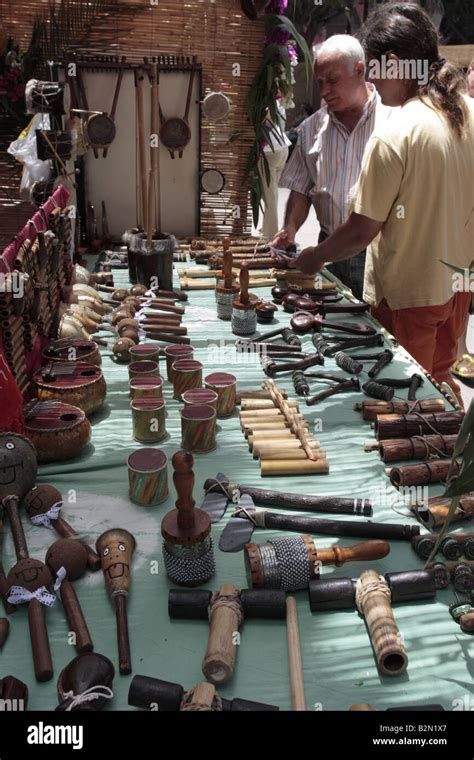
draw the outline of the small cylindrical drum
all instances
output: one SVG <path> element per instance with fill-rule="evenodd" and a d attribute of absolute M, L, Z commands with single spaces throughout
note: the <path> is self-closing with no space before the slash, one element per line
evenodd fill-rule
<path fill-rule="evenodd" d="M 196 388 L 184 392 L 182 396 L 182 401 L 187 405 L 206 405 L 211 406 L 215 411 L 217 409 L 218 394 L 213 390 L 206 388 Z"/>
<path fill-rule="evenodd" d="M 131 347 L 130 351 L 130 355 L 132 359 L 132 362 L 145 361 L 143 360 L 154 361 L 159 365 L 159 346 L 155 344 L 149 343 L 143 343 Z"/>
<path fill-rule="evenodd" d="M 160 376 L 154 376 L 153 375 L 140 377 L 138 376 L 131 379 L 129 384 L 130 390 L 130 395 L 132 399 L 148 397 L 162 398 L 162 394 L 163 378 Z"/>
<path fill-rule="evenodd" d="M 237 380 L 235 376 L 229 373 L 216 372 L 205 377 L 204 382 L 205 387 L 216 392 L 218 396 L 217 407 L 217 416 L 220 418 L 232 415 L 236 402 L 236 384 Z"/>
<path fill-rule="evenodd" d="M 158 442 L 164 439 L 167 434 L 165 422 L 165 401 L 159 398 L 145 397 L 132 400 L 131 404 L 133 424 L 133 435 L 136 441 L 147 443 Z"/>
<path fill-rule="evenodd" d="M 241 335 L 245 336 L 254 334 L 257 328 L 257 314 L 255 308 L 241 309 L 234 306 L 232 308 L 232 332 L 236 335 Z"/>
<path fill-rule="evenodd" d="M 134 361 L 128 365 L 130 379 L 135 377 L 144 376 L 159 376 L 159 365 L 157 361 L 145 360 L 138 361 Z"/>
<path fill-rule="evenodd" d="M 194 347 L 190 345 L 176 344 L 171 344 L 166 347 L 164 351 L 166 359 L 167 377 L 168 381 L 173 381 L 173 370 L 172 366 L 177 359 L 192 359 L 193 357 Z"/>
<path fill-rule="evenodd" d="M 188 390 L 201 387 L 202 385 L 202 370 L 203 366 L 201 362 L 191 359 L 178 359 L 172 364 L 173 376 L 173 397 L 177 400 L 181 400 L 183 393 Z"/>
<path fill-rule="evenodd" d="M 154 506 L 160 504 L 168 498 L 167 458 L 164 452 L 154 448 L 142 448 L 132 453 L 128 458 L 129 494 L 131 501 L 142 506 Z"/>
<path fill-rule="evenodd" d="M 205 405 L 186 405 L 181 413 L 182 437 L 182 446 L 186 451 L 198 453 L 206 453 L 216 449 L 216 411 L 211 406 Z"/>

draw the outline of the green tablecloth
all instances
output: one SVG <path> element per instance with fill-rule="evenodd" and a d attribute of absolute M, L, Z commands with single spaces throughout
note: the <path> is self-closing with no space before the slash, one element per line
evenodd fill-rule
<path fill-rule="evenodd" d="M 38 483 L 51 483 L 63 491 L 63 517 L 93 542 L 102 531 L 115 526 L 129 529 L 137 540 L 128 610 L 133 669 L 132 676 L 115 675 L 113 700 L 105 709 L 126 710 L 128 688 L 134 674 L 145 674 L 181 684 L 188 690 L 202 679 L 201 662 L 206 648 L 208 625 L 204 622 L 169 620 L 167 609 L 168 582 L 161 553 L 160 519 L 175 505 L 171 463 L 169 467 L 170 496 L 167 502 L 150 510 L 132 504 L 128 498 L 127 456 L 141 445 L 133 440 L 126 365 L 113 363 L 109 351 L 102 349 L 107 395 L 105 407 L 92 418 L 92 443 L 76 461 L 40 467 Z M 352 703 L 372 703 L 378 710 L 401 704 L 440 702 L 451 710 L 455 700 L 473 699 L 473 640 L 461 632 L 447 611 L 454 591 L 438 592 L 437 601 L 397 606 L 394 612 L 410 659 L 407 675 L 391 679 L 379 676 L 364 621 L 355 611 L 310 613 L 306 591 L 296 593 L 299 619 L 307 710 L 347 710 Z M 218 447 L 213 453 L 195 456 L 195 498 L 198 506 L 203 498 L 203 481 L 221 471 L 237 482 L 287 491 L 374 499 L 374 521 L 413 522 L 413 518 L 399 515 L 392 506 L 396 492 L 390 485 L 377 452 L 364 453 L 363 443 L 374 438 L 370 427 L 352 407 L 363 394 L 336 395 L 314 408 L 301 407 L 311 426 L 322 420 L 322 431 L 317 434 L 329 456 L 330 474 L 321 476 L 260 478 L 258 462 L 250 456 L 240 429 L 237 411 L 231 418 L 218 421 Z M 243 623 L 234 677 L 218 691 L 223 697 L 252 699 L 291 709 L 285 621 L 251 621 Z M 204 363 L 204 375 L 221 369 L 238 375 L 238 389 L 258 389 L 265 376 L 256 360 L 235 355 L 231 326 L 217 319 L 213 291 L 190 291 L 185 320 L 197 359 Z M 11 631 L 2 653 L 3 675 L 10 673 L 28 683 L 30 693 L 29 709 L 52 709 L 56 704 L 56 678 L 77 652 L 68 641 L 68 627 L 60 603 L 46 613 L 56 676 L 47 684 L 36 683 L 32 666 L 26 607 L 11 615 Z M 97 652 L 110 656 L 118 671 L 114 611 L 99 571 L 75 583 Z M 221 523 L 213 526 L 217 571 L 207 587 L 214 590 L 227 581 L 242 589 L 247 586 L 242 553 L 224 554 L 217 547 L 218 537 L 231 512 L 230 508 Z M 423 567 L 408 542 L 392 542 L 390 556 L 371 565 L 381 573 Z M 172 399 L 171 386 L 165 382 L 168 440 L 158 445 L 169 459 L 180 446 L 180 405 Z M 48 545 L 58 537 L 54 532 L 30 525 L 23 516 L 31 556 L 43 559 Z M 384 374 L 399 378 L 414 372 L 408 360 L 399 353 Z M 323 576 L 357 577 L 366 565 L 354 563 L 338 568 L 324 567 Z M 7 523 L 3 563 L 8 569 L 14 562 L 13 543 Z M 440 395 L 426 382 L 417 397 L 422 398 Z M 330 547 L 338 538 L 316 537 L 317 547 Z M 259 543 L 276 534 L 260 530 L 253 534 Z M 294 396 L 289 375 L 277 379 Z M 126 284 L 125 273 L 115 270 L 115 284 Z M 277 324 L 289 324 L 289 316 L 279 309 Z M 430 495 L 442 494 L 442 486 L 430 488 Z M 342 546 L 356 543 L 359 539 L 341 539 Z M 305 348 L 312 350 L 310 338 L 304 337 Z M 269 289 L 261 289 L 259 295 L 270 298 Z M 332 359 L 326 367 L 339 371 Z M 406 390 L 397 392 L 397 398 L 406 398 Z"/>

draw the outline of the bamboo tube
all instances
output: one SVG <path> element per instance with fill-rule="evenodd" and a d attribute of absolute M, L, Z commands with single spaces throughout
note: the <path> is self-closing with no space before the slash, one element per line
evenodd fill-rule
<path fill-rule="evenodd" d="M 265 418 L 270 418 L 274 417 L 285 418 L 281 410 L 273 405 L 262 409 L 256 408 L 248 410 L 243 410 L 240 412 L 239 419 L 242 421 L 256 419 L 260 417 Z M 292 408 L 294 409 L 298 409 L 298 403 L 296 400 Z"/>
<path fill-rule="evenodd" d="M 301 446 L 301 442 L 293 435 L 289 429 L 285 428 L 275 433 L 271 436 L 272 445 L 280 442 L 288 445 L 293 448 Z M 259 446 L 263 444 L 267 444 L 269 440 L 268 432 L 262 431 L 264 432 L 249 433 L 247 440 L 249 446 L 249 450 L 252 451 L 254 445 Z M 308 436 L 308 446 L 316 440 L 312 436 Z"/>
<path fill-rule="evenodd" d="M 402 460 L 421 459 L 426 459 L 430 456 L 441 452 L 448 455 L 452 455 L 457 438 L 457 435 L 445 436 L 441 435 L 428 435 L 421 437 L 417 437 L 397 439 L 387 439 L 379 443 L 375 442 L 375 446 L 379 451 L 382 459 L 385 463 Z"/>
<path fill-rule="evenodd" d="M 272 436 L 270 442 L 267 435 L 265 439 L 262 443 L 254 441 L 253 448 L 254 454 L 258 454 L 263 449 L 270 446 L 272 450 L 276 450 L 280 449 L 289 451 L 293 449 L 297 450 L 302 448 L 300 442 L 296 439 L 280 440 L 276 439 Z M 312 448 L 320 448 L 321 445 L 320 440 L 313 438 L 308 438 L 309 444 Z"/>
<path fill-rule="evenodd" d="M 260 460 L 300 460 L 307 459 L 305 451 L 302 448 L 298 449 L 283 450 L 278 448 L 274 449 L 271 448 L 271 443 L 267 449 L 260 449 L 258 457 Z M 327 460 L 327 451 L 324 449 L 314 448 L 314 452 L 318 459 L 319 460 Z"/>
<path fill-rule="evenodd" d="M 329 473 L 329 465 L 327 460 L 314 460 L 307 458 L 304 460 L 260 460 L 260 472 L 262 477 L 269 476 L 298 475 L 308 475 L 325 474 Z"/>
<path fill-rule="evenodd" d="M 294 597 L 287 597 L 286 601 L 287 615 L 287 629 L 290 677 L 292 705 L 294 711 L 306 711 L 303 679 L 302 662 L 297 612 L 296 601 Z"/>
<path fill-rule="evenodd" d="M 286 405 L 286 401 L 282 397 L 276 384 L 273 380 L 268 380 L 264 382 L 263 387 L 269 390 L 275 403 L 285 415 L 290 422 L 290 426 L 295 435 L 299 438 L 303 447 L 307 454 L 309 460 L 314 460 L 314 455 L 311 450 L 306 441 L 306 436 L 302 429 L 300 428 L 299 423 L 295 418 L 294 412 Z"/>
<path fill-rule="evenodd" d="M 289 421 L 284 420 L 280 421 L 276 420 L 272 420 L 266 421 L 262 420 L 258 420 L 254 423 L 247 423 L 242 429 L 245 435 L 254 434 L 259 431 L 270 430 L 276 431 L 289 429 L 291 430 Z M 305 430 L 308 430 L 308 424 L 306 421 L 302 426 Z"/>
<path fill-rule="evenodd" d="M 275 408 L 271 399 L 250 399 L 246 398 L 241 401 L 241 408 L 242 412 L 248 412 L 250 411 L 255 412 L 261 410 L 261 411 L 265 410 L 268 411 Z M 288 400 L 287 402 L 289 407 L 299 409 L 299 402 L 296 400 Z"/>
<path fill-rule="evenodd" d="M 390 402 L 376 401 L 367 401 L 354 404 L 354 410 L 358 411 L 362 411 L 362 416 L 364 420 L 371 421 L 376 419 L 377 415 L 392 414 L 406 414 L 418 412 L 423 414 L 441 412 L 445 410 L 445 400 L 438 398 L 410 402 L 408 401 L 394 401 Z"/>
<path fill-rule="evenodd" d="M 208 680 L 215 684 L 225 683 L 231 677 L 234 670 L 237 648 L 234 642 L 234 635 L 238 630 L 242 617 L 238 610 L 241 606 L 238 590 L 231 584 L 224 584 L 219 588 L 218 597 L 234 599 L 234 604 L 215 604 L 211 599 L 210 612 L 210 628 L 206 652 L 202 664 L 202 672 Z"/>
<path fill-rule="evenodd" d="M 356 585 L 356 600 L 358 608 L 365 619 L 379 669 L 384 675 L 395 676 L 403 674 L 406 670 L 408 663 L 408 658 L 405 650 L 401 642 L 401 637 L 395 620 L 390 602 L 390 592 L 386 580 L 373 570 L 368 570 L 361 574 Z"/>
<path fill-rule="evenodd" d="M 255 390 L 251 391 L 247 390 L 238 391 L 236 395 L 236 403 L 237 405 L 241 404 L 244 399 L 255 400 L 269 400 L 272 402 L 271 405 L 274 406 L 271 395 L 269 391 L 263 390 Z M 286 401 L 288 393 L 286 389 L 280 389 L 280 393 Z"/>
<path fill-rule="evenodd" d="M 435 460 L 430 460 L 422 463 L 391 468 L 386 468 L 386 473 L 390 478 L 392 484 L 397 488 L 423 485 L 445 481 L 451 464 L 451 459 L 442 460 L 442 459 Z M 456 461 L 453 464 L 452 475 L 457 475 L 459 471 L 460 462 Z"/>

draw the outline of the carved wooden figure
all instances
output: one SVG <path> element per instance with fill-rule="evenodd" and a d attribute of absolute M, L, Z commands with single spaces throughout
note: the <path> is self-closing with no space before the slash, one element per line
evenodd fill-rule
<path fill-rule="evenodd" d="M 117 630 L 119 657 L 119 669 L 121 674 L 129 674 L 132 670 L 128 630 L 126 603 L 129 591 L 130 573 L 130 564 L 136 544 L 134 536 L 124 529 L 116 528 L 105 532 L 97 539 L 96 548 L 101 558 L 102 568 L 107 589 L 114 602 L 116 610 Z"/>

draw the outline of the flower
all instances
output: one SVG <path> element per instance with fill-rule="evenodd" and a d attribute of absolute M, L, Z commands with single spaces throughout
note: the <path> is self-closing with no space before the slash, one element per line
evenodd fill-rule
<path fill-rule="evenodd" d="M 288 0 L 271 0 L 270 4 L 266 7 L 265 12 L 267 14 L 273 14 L 282 15 L 287 8 L 288 4 Z"/>

